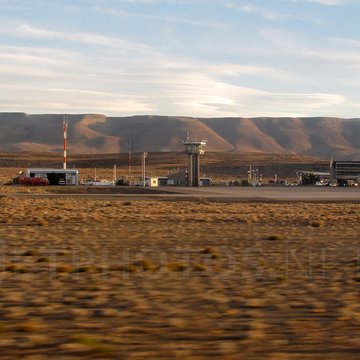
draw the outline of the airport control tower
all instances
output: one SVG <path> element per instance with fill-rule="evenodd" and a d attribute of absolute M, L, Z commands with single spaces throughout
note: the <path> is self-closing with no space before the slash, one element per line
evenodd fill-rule
<path fill-rule="evenodd" d="M 192 141 L 188 139 L 182 143 L 185 147 L 185 151 L 188 155 L 188 159 L 187 182 L 187 186 L 194 187 L 199 186 L 200 174 L 200 155 L 203 155 L 205 152 L 205 147 L 208 140 L 196 141 Z"/>

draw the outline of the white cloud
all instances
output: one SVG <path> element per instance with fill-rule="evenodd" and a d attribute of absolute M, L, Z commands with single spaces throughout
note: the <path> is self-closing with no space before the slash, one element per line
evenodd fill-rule
<path fill-rule="evenodd" d="M 202 19 L 197 18 L 193 19 L 177 16 L 172 16 L 168 14 L 165 16 L 160 16 L 146 13 L 142 12 L 133 12 L 122 10 L 118 8 L 112 8 L 100 6 L 94 6 L 93 10 L 99 13 L 104 14 L 129 18 L 130 17 L 138 19 L 158 21 L 164 23 L 176 23 L 194 26 L 213 28 L 218 28 L 226 26 L 225 22 L 213 21 L 206 21 Z"/>
<path fill-rule="evenodd" d="M 181 4 L 188 3 L 191 1 L 189 0 L 122 0 L 126 2 L 137 3 L 147 3 L 151 4 L 162 3 Z"/>
<path fill-rule="evenodd" d="M 0 106 L 6 111 L 47 112 L 68 112 L 75 113 L 92 112 L 113 115 L 147 114 L 151 113 L 205 117 L 210 116 L 260 116 L 266 113 L 278 116 L 302 116 L 318 114 L 348 103 L 347 99 L 340 95 L 323 93 L 293 93 L 274 91 L 265 91 L 254 88 L 241 86 L 228 83 L 223 77 L 256 76 L 263 78 L 280 78 L 286 76 L 286 72 L 270 67 L 227 63 L 214 64 L 183 59 L 154 53 L 152 57 L 144 57 L 141 52 L 132 54 L 131 58 L 116 56 L 120 49 L 113 50 L 113 56 L 90 59 L 80 52 L 64 52 L 54 49 L 32 49 L 24 47 L 0 47 L 0 78 L 5 95 L 0 100 Z M 10 72 L 14 75 L 10 82 L 6 79 Z"/>
<path fill-rule="evenodd" d="M 240 4 L 236 2 L 227 2 L 226 5 L 227 8 L 232 9 L 238 10 L 244 13 L 255 14 L 253 15 L 258 15 L 268 20 L 284 20 L 289 18 L 290 16 L 286 14 L 274 11 L 267 8 L 260 7 L 249 3 L 244 4 Z"/>
<path fill-rule="evenodd" d="M 0 0 L 0 9 L 3 10 L 17 10 L 21 9 L 23 10 L 31 8 L 31 6 L 28 1 L 27 3 L 25 0 Z"/>
<path fill-rule="evenodd" d="M 271 51 L 273 55 L 280 55 L 284 58 L 292 57 L 297 59 L 295 63 L 306 65 L 310 60 L 313 63 L 307 67 L 312 70 L 316 65 L 322 67 L 316 69 L 317 71 L 324 67 L 336 65 L 340 67 L 349 66 L 360 63 L 360 54 L 355 47 L 350 45 L 359 45 L 357 41 L 348 40 L 342 39 L 342 45 L 349 45 L 344 48 L 339 49 L 339 40 L 333 39 L 324 39 L 321 44 L 313 43 L 311 41 L 282 30 L 267 29 L 263 29 L 258 32 L 265 41 L 271 45 Z M 291 66 L 294 66 L 288 61 Z"/>
<path fill-rule="evenodd" d="M 207 66 L 208 72 L 218 75 L 236 76 L 243 75 L 257 75 L 273 77 L 274 76 L 279 77 L 280 73 L 284 74 L 283 72 L 270 67 L 263 66 L 249 65 L 240 64 L 222 63 L 224 64 L 219 64 Z"/>
<path fill-rule="evenodd" d="M 285 12 L 276 11 L 272 9 L 264 7 L 257 6 L 251 3 L 241 4 L 233 1 L 231 2 L 226 2 L 225 5 L 227 8 L 237 10 L 245 14 L 247 14 L 261 17 L 267 20 L 277 22 L 288 22 L 293 20 L 298 21 L 308 22 L 316 24 L 323 24 L 323 20 L 316 16 L 312 14 L 308 14 L 293 12 L 295 11 L 285 13 Z M 284 1 L 288 1 L 295 2 L 299 0 L 282 0 Z"/>
<path fill-rule="evenodd" d="M 36 112 L 40 113 L 53 111 L 75 113 L 101 113 L 127 115 L 136 109 L 137 112 L 145 114 L 153 111 L 153 107 L 145 102 L 142 97 L 137 97 L 130 95 L 123 95 L 112 93 L 107 93 L 92 91 L 85 91 L 76 89 L 38 88 L 36 86 L 15 84 L 5 84 L 6 88 L 14 91 L 8 91 L 0 100 L 0 105 L 7 110 L 16 111 L 20 109 L 27 112 Z"/>
<path fill-rule="evenodd" d="M 193 1 L 191 0 L 119 0 L 119 1 L 124 3 L 141 4 L 159 4 L 163 3 L 178 4 L 190 3 Z"/>
<path fill-rule="evenodd" d="M 127 51 L 131 50 L 139 52 L 141 51 L 146 52 L 150 51 L 151 49 L 148 45 L 136 42 L 129 41 L 122 39 L 89 33 L 70 33 L 54 31 L 26 24 L 21 24 L 11 27 L 5 27 L 0 29 L 0 33 L 20 38 L 54 40 L 83 43 L 81 44 L 95 45 L 103 47 L 108 47 L 126 49 Z"/>
<path fill-rule="evenodd" d="M 337 46 L 347 47 L 349 49 L 360 48 L 360 40 L 351 39 L 339 38 L 333 38 L 329 39 L 329 42 Z"/>
<path fill-rule="evenodd" d="M 26 24 L 21 24 L 16 27 L 17 28 L 7 30 L 2 28 L 1 32 L 3 33 L 12 34 L 13 36 L 30 38 L 39 39 L 59 39 L 63 37 L 62 33 L 51 31 L 46 29 L 34 27 Z"/>
<path fill-rule="evenodd" d="M 291 2 L 301 2 L 314 3 L 322 5 L 333 6 L 340 6 L 349 4 L 353 1 L 351 0 L 290 0 Z M 289 0 L 285 0 L 285 1 L 289 1 Z"/>
<path fill-rule="evenodd" d="M 43 66 L 46 65 L 58 65 L 73 64 L 75 58 L 79 56 L 79 52 L 63 50 L 51 48 L 40 48 L 21 46 L 12 46 L 0 45 L 0 59 L 9 64 L 30 64 Z"/>
<path fill-rule="evenodd" d="M 0 99 L 0 106 L 5 110 L 14 111 L 23 110 L 29 112 L 94 112 L 112 115 L 146 114 L 150 113 L 197 116 L 259 116 L 267 114 L 279 116 L 300 116 L 329 114 L 343 116 L 356 109 L 356 98 L 350 101 L 337 86 L 354 80 L 359 72 L 360 57 L 357 40 L 337 39 L 324 39 L 321 45 L 293 36 L 290 32 L 267 29 L 260 31 L 259 46 L 248 46 L 239 42 L 239 46 L 232 46 L 233 63 L 226 59 L 226 54 L 221 54 L 222 61 L 211 59 L 196 60 L 162 53 L 149 45 L 114 36 L 105 36 L 96 32 L 64 32 L 25 23 L 18 23 L 13 26 L 2 26 L 0 33 L 20 43 L 25 39 L 29 46 L 0 46 L 0 79 L 4 95 Z M 251 5 L 237 9 L 272 19 L 285 19 L 284 15 Z M 76 51 L 62 50 L 61 47 L 76 48 Z M 245 53 L 248 61 L 243 61 Z"/>

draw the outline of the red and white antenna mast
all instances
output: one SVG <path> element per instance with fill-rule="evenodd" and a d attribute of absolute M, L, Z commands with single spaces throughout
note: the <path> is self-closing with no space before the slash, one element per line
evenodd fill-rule
<path fill-rule="evenodd" d="M 68 122 L 67 117 L 68 116 L 64 115 L 63 122 L 63 127 L 64 145 L 64 154 L 63 165 L 63 169 L 66 169 L 67 163 L 67 138 Z"/>

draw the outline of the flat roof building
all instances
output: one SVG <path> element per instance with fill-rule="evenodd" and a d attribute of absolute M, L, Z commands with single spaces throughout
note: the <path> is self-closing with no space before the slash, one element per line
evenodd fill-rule
<path fill-rule="evenodd" d="M 360 182 L 360 161 L 332 161 L 331 164 L 330 168 L 331 176 L 331 181 L 335 183 L 338 182 L 338 183 L 345 182 L 348 180 L 353 180 L 359 182 Z"/>
<path fill-rule="evenodd" d="M 79 174 L 78 170 L 72 169 L 46 169 L 37 168 L 33 169 L 26 169 L 26 176 L 28 177 L 47 178 L 49 182 L 49 185 L 79 185 Z"/>

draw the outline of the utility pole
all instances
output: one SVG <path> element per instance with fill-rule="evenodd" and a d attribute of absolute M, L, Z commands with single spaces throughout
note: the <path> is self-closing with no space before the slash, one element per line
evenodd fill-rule
<path fill-rule="evenodd" d="M 130 186 L 131 184 L 131 174 L 132 168 L 131 170 L 132 163 L 131 165 L 132 157 L 131 140 L 132 139 L 128 139 L 128 168 L 129 182 Z"/>
<path fill-rule="evenodd" d="M 248 181 L 251 185 L 252 179 L 252 166 L 250 165 L 248 173 Z"/>
<path fill-rule="evenodd" d="M 142 169 L 143 177 L 142 175 L 143 179 L 143 187 L 147 186 L 146 185 L 145 179 L 146 177 L 146 171 L 145 166 L 146 168 L 146 162 L 147 152 L 143 152 L 142 157 Z"/>
<path fill-rule="evenodd" d="M 113 179 L 114 185 L 116 185 L 117 177 L 117 169 L 116 164 L 114 164 L 113 169 Z"/>
<path fill-rule="evenodd" d="M 68 116 L 64 115 L 63 120 L 63 131 L 64 147 L 63 164 L 63 169 L 66 169 L 67 167 L 67 138 L 68 122 L 67 117 Z"/>

